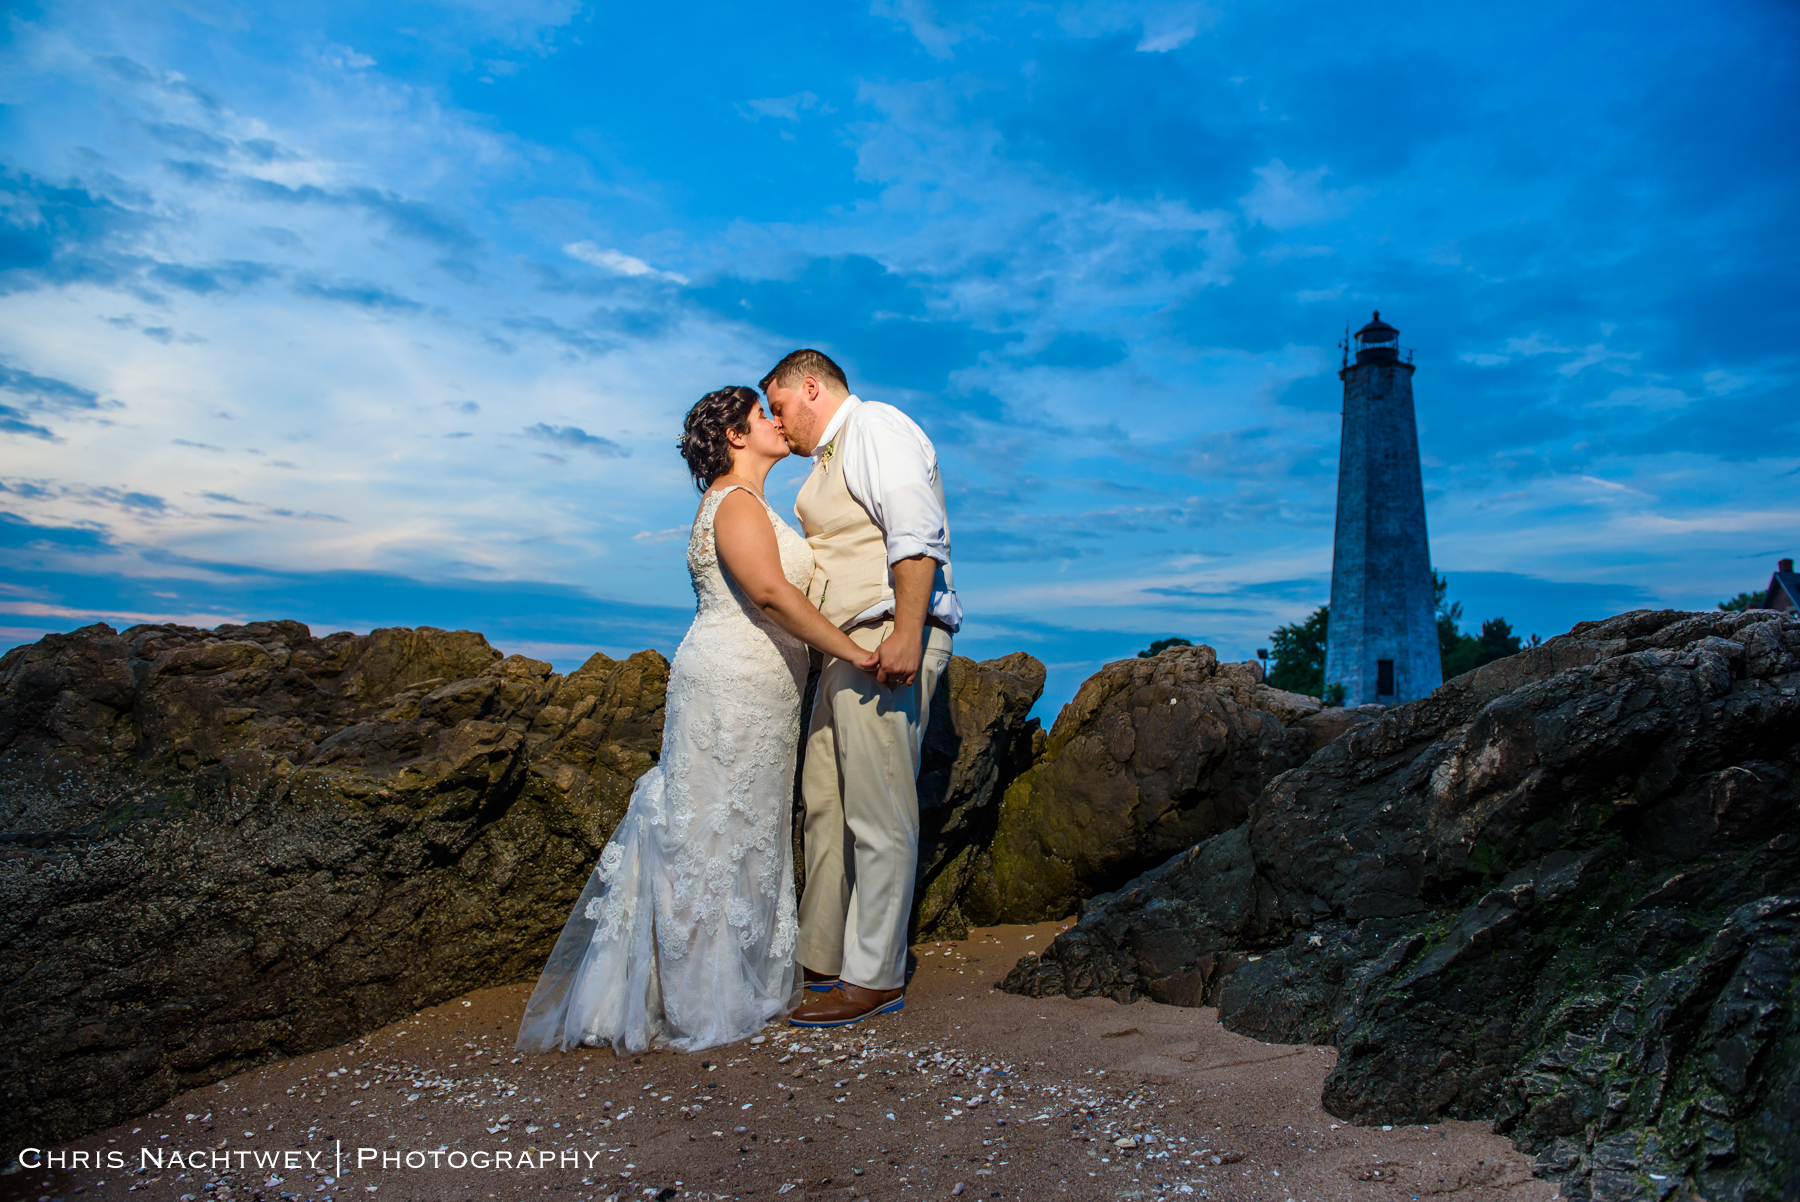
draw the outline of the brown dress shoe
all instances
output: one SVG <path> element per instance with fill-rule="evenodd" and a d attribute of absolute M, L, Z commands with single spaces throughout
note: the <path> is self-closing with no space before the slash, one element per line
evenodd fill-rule
<path fill-rule="evenodd" d="M 827 993 L 808 1001 L 790 1015 L 789 1024 L 802 1027 L 834 1027 L 852 1024 L 873 1015 L 897 1012 L 904 1007 L 904 989 L 876 990 L 841 981 Z"/>
<path fill-rule="evenodd" d="M 838 983 L 840 978 L 837 974 L 826 974 L 817 972 L 803 966 L 803 983 L 806 990 L 813 992 L 828 992 Z"/>

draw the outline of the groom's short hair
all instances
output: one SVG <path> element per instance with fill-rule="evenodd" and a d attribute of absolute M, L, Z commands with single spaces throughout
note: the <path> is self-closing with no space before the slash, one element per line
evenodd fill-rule
<path fill-rule="evenodd" d="M 771 384 L 789 385 L 799 378 L 809 375 L 821 380 L 833 382 L 845 392 L 850 392 L 845 374 L 837 364 L 822 352 L 811 349 L 799 349 L 785 356 L 761 381 L 759 387 L 766 394 Z"/>

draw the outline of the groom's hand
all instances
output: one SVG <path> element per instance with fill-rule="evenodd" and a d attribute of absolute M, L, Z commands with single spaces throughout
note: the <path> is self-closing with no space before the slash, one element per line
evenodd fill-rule
<path fill-rule="evenodd" d="M 878 660 L 876 674 L 878 682 L 889 687 L 911 687 L 921 666 L 924 626 L 930 593 L 937 566 L 933 560 L 921 554 L 895 561 L 891 566 L 895 595 L 894 629 L 876 650 Z"/>
<path fill-rule="evenodd" d="M 875 653 L 876 661 L 875 671 L 878 682 L 887 687 L 907 687 L 913 684 L 922 661 L 922 630 L 916 628 L 908 632 L 896 628 L 877 648 Z"/>

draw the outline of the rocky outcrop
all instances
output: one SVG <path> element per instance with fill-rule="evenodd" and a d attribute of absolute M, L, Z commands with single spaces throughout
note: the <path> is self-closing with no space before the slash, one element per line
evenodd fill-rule
<path fill-rule="evenodd" d="M 1219 663 L 1212 647 L 1172 647 L 1156 656 L 1110 663 L 1086 682 L 1057 718 L 1039 761 L 1007 789 L 988 850 L 972 857 L 961 909 L 972 923 L 1027 922 L 1063 917 L 1095 894 L 1104 893 L 1214 833 L 1240 825 L 1265 784 L 1348 730 L 1373 720 L 1378 710 L 1322 709 L 1318 700 L 1269 688 L 1255 663 Z"/>
<path fill-rule="evenodd" d="M 1013 991 L 1217 1003 L 1226 1025 L 1269 1040 L 1336 1043 L 1341 1053 L 1323 1100 L 1332 1113 L 1366 1123 L 1492 1117 L 1576 1198 L 1794 1197 L 1793 1147 L 1800 1146 L 1800 972 L 1794 938 L 1800 917 L 1800 620 L 1767 611 L 1732 614 L 1636 613 L 1593 624 L 1466 675 L 1340 739 L 1263 791 L 1244 826 L 1209 839 L 1095 904 L 1040 957 L 1020 962 L 1002 986 Z"/>
<path fill-rule="evenodd" d="M 966 937 L 970 922 L 962 909 L 975 878 L 974 868 L 993 840 L 1005 788 L 1030 765 L 1043 736 L 1038 721 L 1027 716 L 1041 695 L 1047 674 L 1043 665 L 1028 654 L 1018 652 L 982 663 L 953 656 L 935 694 L 927 728 L 918 789 L 921 831 L 915 897 L 914 940 Z"/>
<path fill-rule="evenodd" d="M 172 626 L 90 627 L 13 650 L 0 660 L 0 973 L 0 1064 L 10 1085 L 0 1136 L 56 1141 L 153 1107 L 172 1094 L 259 1063 L 337 1043 L 448 996 L 535 975 L 639 777 L 659 754 L 669 664 L 651 650 L 618 662 L 599 654 L 565 677 L 538 660 L 503 656 L 475 632 L 400 628 L 316 638 L 299 622 L 271 622 L 204 630 Z M 1021 653 L 982 663 L 954 658 L 935 699 L 922 768 L 921 929 L 927 938 L 966 929 L 960 909 L 971 853 L 992 837 L 1001 792 L 1029 763 L 1041 732 L 1027 714 L 1044 687 L 1043 665 Z"/>
<path fill-rule="evenodd" d="M 9 1090 L 0 1129 L 6 1139 L 60 1140 L 152 1107 L 172 1094 L 252 1065 L 340 1042 L 435 1000 L 535 973 L 638 777 L 659 752 L 668 664 L 653 651 L 618 662 L 599 654 L 565 678 L 537 660 L 502 656 L 478 634 L 419 628 L 316 638 L 298 622 L 267 622 L 208 631 L 169 626 L 91 627 L 10 651 L 0 662 L 0 981 L 0 1058 Z"/>

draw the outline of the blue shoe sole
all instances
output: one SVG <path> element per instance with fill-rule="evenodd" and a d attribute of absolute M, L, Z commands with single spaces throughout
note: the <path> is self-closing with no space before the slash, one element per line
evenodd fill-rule
<path fill-rule="evenodd" d="M 826 981 L 810 981 L 805 983 L 805 990 L 815 992 L 829 992 L 839 983 L 837 979 Z"/>
<path fill-rule="evenodd" d="M 790 1017 L 788 1024 L 799 1027 L 822 1028 L 839 1027 L 854 1024 L 870 1017 L 897 1012 L 904 1008 L 904 995 L 878 1008 L 863 1015 L 848 1019 L 824 1021 L 808 1021 Z"/>

